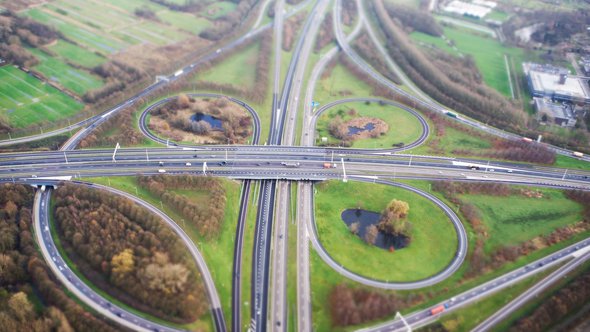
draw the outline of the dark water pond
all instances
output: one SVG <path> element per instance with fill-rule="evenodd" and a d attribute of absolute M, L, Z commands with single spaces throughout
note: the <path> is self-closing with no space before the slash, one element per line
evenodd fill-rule
<path fill-rule="evenodd" d="M 373 123 L 366 123 L 364 127 L 350 126 L 348 127 L 348 131 L 347 135 L 350 136 L 354 135 L 361 132 L 369 130 L 369 131 L 374 129 L 375 128 L 375 124 Z"/>
<path fill-rule="evenodd" d="M 347 209 L 341 213 L 341 218 L 348 227 L 355 222 L 359 222 L 359 231 L 357 234 L 360 238 L 364 240 L 366 232 L 368 226 L 373 225 L 377 225 L 381 216 L 380 213 L 359 209 Z M 395 250 L 402 249 L 406 246 L 407 240 L 404 236 L 395 236 L 383 233 L 384 232 L 379 231 L 375 244 L 376 246 L 389 251 L 391 246 L 393 246 Z"/>
<path fill-rule="evenodd" d="M 204 121 L 210 124 L 213 129 L 222 129 L 222 122 L 221 120 L 210 115 L 208 115 L 201 113 L 195 113 L 191 118 L 191 120 L 196 122 L 200 121 Z"/>

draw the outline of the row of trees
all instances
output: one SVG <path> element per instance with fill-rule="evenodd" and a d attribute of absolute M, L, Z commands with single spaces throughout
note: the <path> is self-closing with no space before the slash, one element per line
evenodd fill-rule
<path fill-rule="evenodd" d="M 400 84 L 402 83 L 398 76 L 390 69 L 368 35 L 367 33 L 362 33 L 354 42 L 353 46 L 358 53 L 372 66 L 380 73 L 390 80 L 396 84 Z"/>
<path fill-rule="evenodd" d="M 188 221 L 193 223 L 196 227 L 200 236 L 210 240 L 218 237 L 220 233 L 225 214 L 226 200 L 225 189 L 221 180 L 216 178 L 200 177 L 183 175 L 174 177 L 160 176 L 138 176 L 137 181 L 138 185 L 153 194 L 159 197 L 162 201 L 180 214 Z M 184 196 L 170 191 L 175 189 L 194 190 L 206 190 L 209 196 L 207 200 L 199 204 L 192 202 Z"/>
<path fill-rule="evenodd" d="M 351 26 L 356 16 L 358 11 L 356 5 L 356 1 L 354 0 L 345 0 L 342 2 L 341 19 L 343 24 L 347 26 Z"/>
<path fill-rule="evenodd" d="M 394 3 L 388 2 L 384 5 L 390 17 L 394 18 L 400 21 L 400 25 L 407 29 L 415 30 L 436 37 L 443 35 L 443 29 L 428 12 L 403 5 L 398 5 Z"/>
<path fill-rule="evenodd" d="M 374 1 L 374 10 L 384 31 L 388 38 L 388 48 L 393 58 L 410 78 L 423 90 L 438 101 L 464 114 L 497 127 L 518 130 L 524 127 L 524 114 L 498 93 L 482 84 L 475 86 L 465 87 L 454 82 L 441 72 L 407 37 L 398 24 L 394 22 L 388 14 L 382 0 Z"/>
<path fill-rule="evenodd" d="M 207 298 L 198 272 L 180 239 L 157 217 L 144 208 L 123 197 L 113 195 L 104 191 L 65 183 L 55 191 L 55 208 L 54 215 L 59 236 L 68 256 L 91 282 L 116 298 L 138 309 L 167 320 L 185 323 L 193 321 L 205 313 L 207 309 Z"/>
<path fill-rule="evenodd" d="M 303 11 L 298 14 L 288 19 L 284 23 L 283 29 L 282 44 L 282 49 L 287 52 L 291 51 L 299 30 L 300 30 L 307 16 L 307 11 Z"/>
<path fill-rule="evenodd" d="M 546 331 L 550 327 L 561 322 L 568 317 L 577 309 L 587 305 L 590 301 L 590 271 L 586 272 L 558 291 L 546 300 L 537 308 L 528 315 L 520 319 L 510 328 L 510 332 L 522 331 L 535 332 Z"/>
<path fill-rule="evenodd" d="M 0 330 L 7 331 L 93 331 L 110 332 L 115 330 L 105 322 L 92 316 L 64 292 L 61 285 L 57 283 L 37 250 L 31 231 L 32 215 L 31 210 L 33 198 L 33 189 L 22 185 L 5 184 L 0 187 Z M 41 309 L 35 309 L 29 298 L 39 298 L 41 305 Z"/>
<path fill-rule="evenodd" d="M 413 296 L 403 299 L 391 294 L 386 295 L 379 292 L 362 288 L 353 288 L 346 284 L 337 284 L 330 292 L 328 297 L 331 321 L 333 326 L 344 326 L 355 325 L 370 321 L 384 318 L 392 315 L 397 311 L 405 307 L 415 305 L 423 300 L 422 295 Z"/>
<path fill-rule="evenodd" d="M 29 67 L 33 66 L 39 62 L 34 56 L 22 46 L 25 45 L 36 47 L 47 44 L 62 36 L 58 31 L 53 28 L 25 17 L 19 16 L 14 12 L 7 10 L 0 13 L 0 39 L 3 43 L 0 43 L 0 58 L 20 66 Z"/>
<path fill-rule="evenodd" d="M 333 26 L 333 20 L 332 13 L 327 13 L 321 25 L 317 36 L 315 42 L 314 48 L 314 52 L 318 52 L 326 46 L 331 43 L 335 41 L 335 38 Z"/>
<path fill-rule="evenodd" d="M 115 93 L 126 88 L 129 85 L 131 85 L 145 78 L 148 75 L 144 71 L 129 64 L 114 60 L 112 60 L 95 67 L 92 71 L 95 74 L 103 78 L 106 83 L 101 88 L 88 91 L 83 97 L 83 100 L 88 103 L 95 103 L 106 98 L 110 97 Z"/>

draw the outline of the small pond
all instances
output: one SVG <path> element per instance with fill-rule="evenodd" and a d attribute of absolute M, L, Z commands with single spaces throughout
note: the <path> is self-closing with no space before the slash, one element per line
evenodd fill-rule
<path fill-rule="evenodd" d="M 222 121 L 219 119 L 210 115 L 205 114 L 201 113 L 197 113 L 191 117 L 191 120 L 196 122 L 200 121 L 204 121 L 210 124 L 213 130 L 214 129 L 222 129 Z"/>
<path fill-rule="evenodd" d="M 376 212 L 359 209 L 347 209 L 342 212 L 341 218 L 348 227 L 355 222 L 359 222 L 359 231 L 357 236 L 364 240 L 367 227 L 371 225 L 377 225 L 382 214 Z M 403 236 L 397 236 L 389 235 L 379 231 L 375 244 L 376 246 L 389 251 L 391 246 L 393 246 L 395 250 L 406 248 L 407 238 Z"/>
<path fill-rule="evenodd" d="M 373 123 L 366 123 L 364 127 L 350 126 L 348 126 L 348 131 L 347 135 L 350 136 L 360 133 L 360 132 L 373 130 L 375 128 L 375 124 Z"/>

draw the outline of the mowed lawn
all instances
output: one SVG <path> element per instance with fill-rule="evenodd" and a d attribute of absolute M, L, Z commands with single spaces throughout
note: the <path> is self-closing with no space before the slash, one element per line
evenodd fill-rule
<path fill-rule="evenodd" d="M 511 96 L 509 81 L 509 76 L 504 57 L 506 54 L 514 63 L 518 64 L 516 70 L 522 69 L 520 64 L 524 59 L 524 53 L 522 49 L 504 46 L 498 40 L 486 35 L 473 32 L 464 28 L 448 27 L 444 27 L 444 34 L 446 38 L 454 43 L 456 49 L 448 45 L 446 41 L 439 37 L 432 36 L 418 32 L 414 32 L 410 34 L 411 39 L 417 42 L 436 47 L 453 55 L 459 56 L 459 54 L 467 55 L 471 55 L 483 77 L 483 81 L 489 86 L 493 88 L 507 97 Z"/>
<path fill-rule="evenodd" d="M 44 83 L 13 66 L 0 67 L 0 114 L 8 119 L 10 124 L 17 128 L 26 127 L 45 120 L 49 121 L 53 121 L 69 117 L 75 114 L 83 108 L 83 105 L 56 89 Z"/>
<path fill-rule="evenodd" d="M 391 148 L 394 144 L 401 143 L 408 144 L 413 142 L 419 138 L 422 133 L 420 121 L 414 116 L 408 112 L 400 108 L 385 104 L 374 103 L 366 104 L 362 102 L 353 102 L 339 105 L 327 111 L 318 119 L 317 130 L 317 137 L 327 137 L 332 141 L 336 140 L 328 133 L 328 126 L 330 121 L 339 114 L 344 121 L 348 121 L 356 117 L 374 117 L 383 120 L 388 124 L 389 128 L 388 132 L 384 135 L 376 138 L 367 138 L 353 141 L 353 147 L 358 148 Z M 357 113 L 357 116 L 350 116 L 347 112 L 353 108 Z"/>
<path fill-rule="evenodd" d="M 347 96 L 368 97 L 372 95 L 372 88 L 358 78 L 353 74 L 342 64 L 337 64 L 333 69 L 331 73 L 328 77 L 319 80 L 314 93 L 314 100 L 323 104 L 336 100 L 344 98 Z"/>
<path fill-rule="evenodd" d="M 482 221 L 487 228 L 489 236 L 486 240 L 485 249 L 489 252 L 501 246 L 517 245 L 536 236 L 548 234 L 556 228 L 566 226 L 582 220 L 582 206 L 577 203 L 566 198 L 561 190 L 533 188 L 543 193 L 543 198 L 531 198 L 520 195 L 514 195 L 506 197 L 483 195 L 461 195 L 460 198 L 464 201 L 475 205 L 480 212 Z M 522 188 L 529 191 L 529 188 Z"/>
<path fill-rule="evenodd" d="M 351 181 L 344 183 L 337 181 L 329 181 L 316 186 L 315 203 L 315 217 L 320 241 L 331 256 L 344 267 L 363 276 L 389 281 L 410 281 L 423 279 L 435 274 L 445 268 L 454 256 L 457 245 L 457 236 L 451 222 L 441 210 L 429 200 L 403 189 L 384 185 Z M 407 220 L 413 224 L 413 234 L 410 246 L 393 252 L 369 245 L 357 236 L 352 234 L 341 218 L 342 211 L 361 205 L 363 209 L 377 212 L 381 212 L 392 199 L 398 199 L 409 203 L 410 210 Z"/>

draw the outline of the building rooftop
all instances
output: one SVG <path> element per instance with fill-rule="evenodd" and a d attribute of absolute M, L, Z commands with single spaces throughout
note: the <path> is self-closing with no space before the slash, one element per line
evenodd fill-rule
<path fill-rule="evenodd" d="M 453 0 L 444 7 L 444 11 L 473 17 L 481 18 L 487 15 L 492 9 L 488 3 L 490 1 L 482 1 L 486 4 L 478 4 L 465 2 L 463 1 Z"/>
<path fill-rule="evenodd" d="M 561 103 L 556 103 L 546 98 L 539 98 L 535 97 L 534 99 L 535 107 L 539 115 L 546 114 L 553 119 L 556 124 L 570 127 L 575 125 L 576 121 L 575 115 L 571 104 Z"/>
<path fill-rule="evenodd" d="M 577 77 L 570 77 L 567 69 L 546 65 L 540 65 L 532 63 L 524 63 L 523 68 L 525 72 L 529 77 L 530 82 L 533 93 L 541 93 L 548 97 L 553 95 L 553 98 L 564 97 L 568 97 L 572 99 L 583 100 L 587 102 L 590 101 L 590 90 L 587 84 L 587 80 Z"/>

